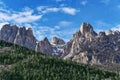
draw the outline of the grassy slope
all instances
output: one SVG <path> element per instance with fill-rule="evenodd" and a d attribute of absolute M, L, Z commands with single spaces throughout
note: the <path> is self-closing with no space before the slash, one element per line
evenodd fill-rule
<path fill-rule="evenodd" d="M 100 80 L 104 79 L 103 80 L 108 78 L 114 80 L 120 80 L 118 75 L 115 73 L 98 69 L 93 67 L 91 67 L 87 65 L 79 64 L 75 62 L 67 61 L 62 60 L 55 57 L 54 57 L 33 51 L 23 47 L 17 46 L 19 45 L 14 45 L 10 43 L 7 43 L 3 41 L 0 41 L 1 50 L 0 53 L 0 65 L 8 66 L 8 68 L 6 69 L 0 70 L 0 79 L 3 80 Z M 9 48 L 8 50 L 4 50 L 5 47 Z"/>

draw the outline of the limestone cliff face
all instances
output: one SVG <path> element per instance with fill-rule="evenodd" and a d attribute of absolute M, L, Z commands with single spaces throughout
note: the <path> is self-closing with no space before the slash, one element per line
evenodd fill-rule
<path fill-rule="evenodd" d="M 62 39 L 57 37 L 53 37 L 51 43 L 53 50 L 53 55 L 61 56 L 62 52 L 63 54 L 64 52 L 65 41 Z"/>
<path fill-rule="evenodd" d="M 0 40 L 2 40 L 13 43 L 26 47 L 30 49 L 34 50 L 48 54 L 52 54 L 52 48 L 50 43 L 46 37 L 43 41 L 39 41 L 34 37 L 33 32 L 31 28 L 26 29 L 25 27 L 20 27 L 20 28 L 15 25 L 11 26 L 8 24 L 7 24 L 3 26 L 0 31 Z"/>
<path fill-rule="evenodd" d="M 61 39 L 56 37 L 53 37 L 51 43 L 54 44 L 60 45 L 65 44 L 64 40 Z"/>
<path fill-rule="evenodd" d="M 85 22 L 83 23 L 82 24 L 80 28 L 80 32 L 83 36 L 84 35 L 85 38 L 88 39 L 94 38 L 97 34 L 93 29 L 94 28 L 90 25 L 92 24 L 86 23 Z"/>
<path fill-rule="evenodd" d="M 99 32 L 99 34 L 98 34 L 94 31 L 92 26 L 88 23 L 83 23 L 80 28 L 80 30 L 76 32 L 73 36 L 73 39 L 72 39 L 66 44 L 64 48 L 64 52 L 61 57 L 63 57 L 65 59 L 69 59 L 77 62 L 89 64 L 99 64 L 112 63 L 110 64 L 115 63 L 120 63 L 120 32 L 118 31 L 113 31 L 109 30 L 109 31 L 105 33 L 106 32 Z"/>
<path fill-rule="evenodd" d="M 37 42 L 39 43 L 35 46 L 39 46 L 37 48 L 37 51 L 48 54 L 52 54 L 53 52 L 52 46 L 46 37 L 45 36 L 44 40 Z"/>
<path fill-rule="evenodd" d="M 30 28 L 26 29 L 25 27 L 19 28 L 15 25 L 11 26 L 7 24 L 3 26 L 0 31 L 0 39 L 3 40 L 13 43 L 26 47 L 33 50 L 35 49 L 36 41 L 37 41 L 35 37 L 33 35 L 32 29 Z"/>
<path fill-rule="evenodd" d="M 70 58 L 71 59 L 72 58 L 79 53 L 82 52 L 82 53 L 88 49 L 90 42 L 97 36 L 97 32 L 96 34 L 95 31 L 94 32 L 92 26 L 88 23 L 83 23 L 81 26 L 80 30 L 76 32 L 73 36 L 73 39 L 71 45 L 71 49 L 69 49 L 70 51 L 68 55 L 63 58 L 65 59 Z M 65 53 L 67 53 L 66 51 Z"/>
<path fill-rule="evenodd" d="M 2 27 L 0 31 L 0 40 L 2 40 L 13 43 L 23 46 L 36 51 L 42 52 L 47 54 L 60 56 L 61 58 L 66 59 L 67 59 L 81 63 L 90 64 L 98 64 L 100 65 L 109 63 L 111 64 L 115 63 L 120 63 L 120 32 L 118 31 L 114 31 L 110 30 L 106 32 L 99 32 L 98 34 L 94 31 L 92 26 L 88 23 L 83 23 L 78 31 L 74 34 L 73 33 L 73 38 L 68 42 L 65 45 L 65 43 L 62 39 L 55 37 L 53 38 L 51 44 L 46 37 L 43 41 L 38 41 L 34 36 L 31 28 L 25 29 L 27 28 L 23 27 L 20 28 L 15 25 L 11 26 L 7 24 Z"/>

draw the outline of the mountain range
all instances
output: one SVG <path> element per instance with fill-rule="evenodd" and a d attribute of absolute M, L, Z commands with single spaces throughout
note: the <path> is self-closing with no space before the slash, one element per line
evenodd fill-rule
<path fill-rule="evenodd" d="M 66 60 L 70 60 L 75 61 L 79 63 L 83 63 L 93 65 L 119 65 L 120 61 L 120 32 L 118 31 L 114 31 L 110 30 L 106 32 L 102 32 L 96 33 L 93 28 L 91 24 L 84 22 L 80 27 L 80 28 L 77 32 L 73 34 L 73 38 L 69 41 L 66 44 L 65 41 L 57 37 L 53 37 L 52 41 L 50 43 L 46 36 L 41 42 L 34 37 L 32 29 L 30 28 L 27 29 L 26 27 L 19 27 L 15 25 L 12 25 L 6 24 L 1 28 L 0 33 L 0 40 L 3 40 L 12 43 L 17 44 L 21 46 L 23 46 L 36 51 L 37 52 L 41 52 L 47 54 L 53 55 L 54 56 L 58 56 L 58 57 Z"/>

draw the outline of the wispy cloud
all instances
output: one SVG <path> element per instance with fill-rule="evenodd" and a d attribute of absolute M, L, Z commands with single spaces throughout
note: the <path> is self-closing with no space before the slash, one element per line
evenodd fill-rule
<path fill-rule="evenodd" d="M 5 7 L 6 7 L 6 6 L 2 0 L 0 0 L 0 6 Z"/>
<path fill-rule="evenodd" d="M 101 0 L 101 3 L 108 5 L 111 0 Z"/>
<path fill-rule="evenodd" d="M 50 40 L 53 36 L 59 36 L 63 33 L 60 31 L 59 31 L 58 27 L 54 26 L 56 27 L 44 26 L 37 26 L 36 29 L 37 29 L 35 33 L 36 37 L 37 35 L 41 35 L 36 38 L 40 40 L 41 40 L 45 37 L 48 37 L 48 35 Z"/>
<path fill-rule="evenodd" d="M 70 15 L 74 15 L 78 12 L 80 11 L 74 8 L 68 7 L 53 7 L 43 6 L 39 6 L 38 8 L 37 6 L 37 10 L 41 13 L 46 14 L 50 12 L 62 12 Z"/>
<path fill-rule="evenodd" d="M 97 20 L 99 21 L 95 21 L 95 26 L 96 26 L 95 30 L 98 34 L 100 31 L 107 31 L 110 27 L 114 26 L 113 25 L 101 20 Z"/>
<path fill-rule="evenodd" d="M 108 23 L 101 20 L 97 20 L 99 21 L 96 21 L 96 23 L 98 26 L 105 27 L 111 27 L 112 25 Z"/>
<path fill-rule="evenodd" d="M 37 10 L 29 8 L 30 7 L 26 7 L 19 11 L 17 11 L 13 10 L 8 7 L 0 0 L 0 5 L 5 5 L 5 7 L 1 6 L 3 7 L 0 7 L 0 27 L 1 29 L 2 25 L 7 24 L 17 24 L 18 26 L 22 26 L 31 27 L 33 30 L 34 35 L 38 37 L 37 38 L 38 40 L 42 40 L 44 37 L 48 37 L 48 35 L 50 40 L 53 36 L 61 37 L 65 37 L 63 38 L 67 41 L 69 36 L 65 36 L 67 35 L 68 35 L 68 34 L 72 36 L 73 31 L 76 31 L 72 29 L 70 30 L 64 28 L 69 27 L 73 24 L 71 23 L 73 22 L 65 21 L 66 20 L 58 22 L 54 27 L 52 26 L 53 27 L 45 25 L 41 26 L 40 24 L 36 24 L 37 21 L 42 20 L 44 15 L 50 13 L 60 12 L 65 14 L 72 15 L 76 15 L 76 13 L 80 10 L 78 10 L 75 8 L 70 7 L 66 7 L 63 5 L 64 6 L 54 7 L 44 6 L 40 6 L 36 8 Z"/>
<path fill-rule="evenodd" d="M 41 19 L 42 15 L 34 14 L 33 15 L 33 10 L 31 9 L 27 10 L 25 9 L 24 11 L 18 12 L 14 11 L 4 12 L 0 12 L 0 17 L 1 15 L 0 22 L 5 22 L 5 21 L 9 22 L 20 23 L 27 23 L 36 21 L 40 19 Z"/>
<path fill-rule="evenodd" d="M 86 0 L 85 0 L 80 3 L 84 6 L 87 6 L 85 5 L 89 2 Z"/>
<path fill-rule="evenodd" d="M 102 31 L 106 31 L 102 29 L 95 29 L 95 32 L 98 33 Z"/>
<path fill-rule="evenodd" d="M 74 8 L 64 7 L 60 9 L 65 13 L 72 15 L 75 15 L 77 12 L 78 11 Z"/>
<path fill-rule="evenodd" d="M 55 27 L 47 26 L 42 26 L 36 25 L 37 27 L 33 28 L 37 30 L 35 30 L 36 32 L 35 33 L 36 37 L 37 35 L 41 35 L 37 37 L 37 39 L 42 40 L 45 36 L 49 36 L 49 40 L 53 39 L 51 38 L 55 36 L 62 38 L 67 42 L 70 37 L 72 37 L 72 34 L 78 29 L 74 28 L 71 28 L 70 27 L 74 24 L 72 22 L 66 21 L 61 21 L 54 26 Z M 70 28 L 71 29 L 67 29 L 69 28 Z"/>
<path fill-rule="evenodd" d="M 117 31 L 116 30 L 120 31 L 120 24 L 119 24 L 116 26 L 111 28 L 111 30 Z"/>
<path fill-rule="evenodd" d="M 58 25 L 62 27 L 64 27 L 72 25 L 72 22 L 66 21 L 60 21 Z"/>

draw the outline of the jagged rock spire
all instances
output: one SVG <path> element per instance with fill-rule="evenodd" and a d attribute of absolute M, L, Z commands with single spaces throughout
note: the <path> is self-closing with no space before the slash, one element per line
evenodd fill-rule
<path fill-rule="evenodd" d="M 97 35 L 98 34 L 94 31 L 92 26 L 91 25 L 91 24 L 84 22 L 83 22 L 80 28 L 80 30 L 81 34 L 85 36 L 86 38 L 91 37 L 93 37 Z"/>
<path fill-rule="evenodd" d="M 80 28 L 81 33 L 84 34 L 90 32 L 94 31 L 93 30 L 93 28 L 89 23 L 83 22 Z"/>

